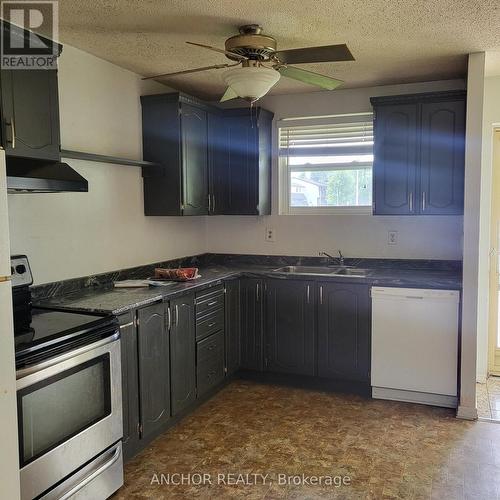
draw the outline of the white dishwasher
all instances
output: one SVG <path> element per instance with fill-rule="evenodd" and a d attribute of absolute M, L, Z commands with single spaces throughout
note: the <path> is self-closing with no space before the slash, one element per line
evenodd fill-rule
<path fill-rule="evenodd" d="M 372 394 L 374 398 L 413 402 L 455 408 L 457 404 L 459 307 L 460 296 L 458 291 L 383 287 L 372 287 L 372 367 L 371 374 Z"/>

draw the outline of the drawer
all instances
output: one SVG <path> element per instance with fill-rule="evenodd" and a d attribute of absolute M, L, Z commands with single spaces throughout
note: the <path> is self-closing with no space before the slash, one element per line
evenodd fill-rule
<path fill-rule="evenodd" d="M 224 287 L 216 287 L 213 291 L 196 296 L 196 317 L 198 318 L 206 315 L 213 311 L 220 309 L 224 307 Z"/>
<path fill-rule="evenodd" d="M 199 364 L 204 362 L 212 358 L 223 356 L 224 348 L 224 331 L 220 331 L 197 343 L 197 363 Z"/>
<path fill-rule="evenodd" d="M 223 381 L 224 377 L 224 358 L 222 354 L 221 355 L 210 359 L 197 366 L 197 393 L 198 397 L 202 396 Z"/>
<path fill-rule="evenodd" d="M 196 339 L 201 339 L 206 337 L 220 330 L 224 330 L 224 309 L 220 309 L 215 311 L 200 319 L 197 319 L 196 326 Z"/>

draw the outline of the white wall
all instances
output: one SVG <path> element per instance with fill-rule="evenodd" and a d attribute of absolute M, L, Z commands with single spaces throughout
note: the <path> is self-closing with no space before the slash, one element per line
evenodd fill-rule
<path fill-rule="evenodd" d="M 298 216 L 278 215 L 278 166 L 275 146 L 273 163 L 273 215 L 266 217 L 212 217 L 207 219 L 207 250 L 213 252 L 244 252 L 259 254 L 317 255 L 320 250 L 331 251 L 340 248 L 346 256 L 361 257 L 411 258 L 462 259 L 462 217 L 457 216 L 437 217 L 376 217 L 361 214 L 318 216 L 314 215 Z M 377 96 L 464 88 L 465 82 L 461 80 L 434 82 L 355 89 L 338 90 L 334 92 L 269 96 L 262 101 L 262 106 L 275 113 L 275 121 L 284 118 L 362 112 L 371 111 L 370 97 Z M 264 236 L 266 227 L 274 228 L 275 232 L 275 243 L 266 242 Z M 398 231 L 398 244 L 388 246 L 388 230 Z M 276 146 L 276 133 L 273 141 Z"/>
<path fill-rule="evenodd" d="M 477 379 L 481 382 L 485 381 L 488 369 L 488 319 L 489 297 L 489 269 L 490 261 L 489 252 L 492 245 L 490 241 L 491 207 L 491 194 L 493 159 L 493 133 L 494 127 L 500 127 L 500 76 L 489 76 L 484 79 L 484 98 L 482 132 L 481 177 L 481 205 L 480 228 L 478 292 L 477 354 Z M 485 71 L 488 72 L 488 64 L 493 63 L 486 53 Z"/>
<path fill-rule="evenodd" d="M 73 160 L 66 161 L 89 181 L 89 193 L 9 195 L 11 253 L 24 253 L 29 256 L 36 283 L 41 283 L 81 276 L 172 258 L 201 253 L 205 250 L 204 218 L 156 217 L 144 217 L 143 212 L 142 180 L 140 168 Z M 72 47 L 65 46 L 59 62 L 59 81 L 61 140 L 63 149 L 74 150 L 137 159 L 142 159 L 140 95 L 170 91 L 167 87 L 151 82 L 142 82 L 139 76 Z"/>

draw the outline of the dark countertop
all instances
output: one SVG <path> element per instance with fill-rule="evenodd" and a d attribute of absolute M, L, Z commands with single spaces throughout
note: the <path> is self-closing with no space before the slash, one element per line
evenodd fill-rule
<path fill-rule="evenodd" d="M 224 280 L 243 276 L 252 277 L 269 277 L 281 279 L 310 280 L 325 282 L 337 282 L 365 284 L 376 286 L 461 290 L 462 284 L 461 273 L 454 270 L 377 268 L 371 269 L 367 277 L 361 278 L 342 276 L 318 276 L 277 273 L 272 271 L 281 266 L 242 264 L 236 265 L 210 265 L 199 268 L 200 279 L 185 283 L 170 282 L 167 286 L 143 288 L 115 288 L 111 285 L 92 288 L 87 288 L 67 294 L 34 301 L 33 306 L 57 308 L 76 311 L 121 314 L 131 309 L 170 299 L 188 292 L 197 291 L 218 285 Z"/>

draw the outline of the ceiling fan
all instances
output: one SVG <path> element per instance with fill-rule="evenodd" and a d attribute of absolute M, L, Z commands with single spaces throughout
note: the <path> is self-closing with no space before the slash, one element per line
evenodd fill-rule
<path fill-rule="evenodd" d="M 221 49 L 207 45 L 191 42 L 186 43 L 221 53 L 234 62 L 229 64 L 220 64 L 147 77 L 143 80 L 187 74 L 214 69 L 233 68 L 223 73 L 222 77 L 228 88 L 220 100 L 221 102 L 240 97 L 248 101 L 253 102 L 264 96 L 279 80 L 283 76 L 329 90 L 333 90 L 344 82 L 340 80 L 292 66 L 292 64 L 346 61 L 355 60 L 347 46 L 343 44 L 284 50 L 277 50 L 277 42 L 273 37 L 262 33 L 262 26 L 255 24 L 239 26 L 239 34 L 228 38 L 225 42 L 225 48 Z"/>

